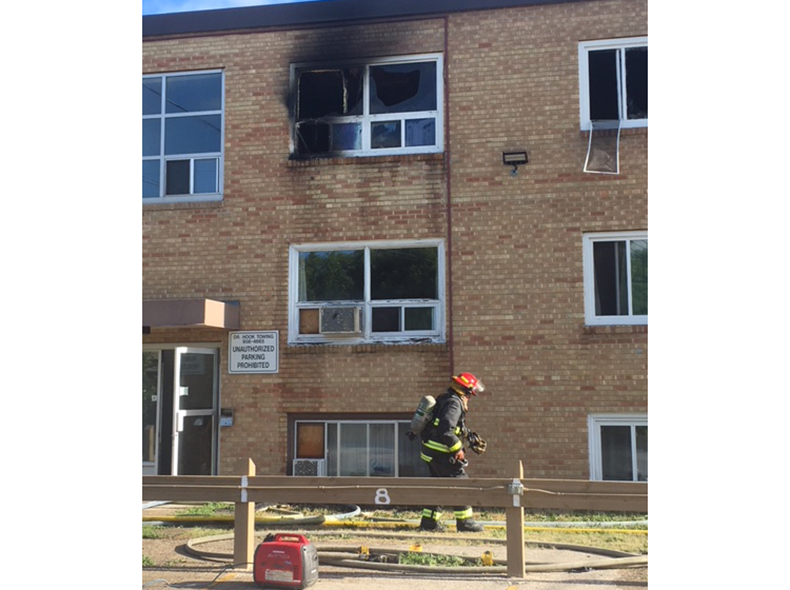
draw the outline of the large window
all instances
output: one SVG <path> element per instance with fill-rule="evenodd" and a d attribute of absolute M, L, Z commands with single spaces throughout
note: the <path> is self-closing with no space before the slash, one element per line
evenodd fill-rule
<path fill-rule="evenodd" d="M 617 122 L 622 128 L 647 126 L 648 115 L 647 70 L 648 58 L 647 37 L 603 41 L 592 41 L 579 43 L 580 120 L 582 129 L 590 130 L 595 122 Z"/>
<path fill-rule="evenodd" d="M 617 324 L 646 325 L 648 316 L 647 301 L 648 288 L 647 283 L 647 234 L 643 232 L 625 232 L 608 234 L 585 234 L 583 246 L 585 302 L 585 316 L 587 325 L 612 325 Z"/>
<path fill-rule="evenodd" d="M 289 342 L 329 342 L 342 343 L 366 341 L 442 341 L 444 333 L 444 247 L 440 240 L 412 242 L 390 242 L 310 245 L 292 246 L 290 254 L 290 288 L 291 298 Z"/>
<path fill-rule="evenodd" d="M 591 480 L 632 481 L 648 481 L 648 432 L 647 417 L 643 415 L 609 416 L 600 415 L 588 417 Z"/>
<path fill-rule="evenodd" d="M 143 76 L 143 202 L 195 200 L 215 200 L 221 198 L 223 129 L 223 73 L 217 71 Z"/>
<path fill-rule="evenodd" d="M 442 59 L 440 54 L 340 64 L 312 64 L 292 66 L 292 89 L 294 116 L 292 152 L 296 157 L 335 155 L 349 156 L 441 152 L 443 142 L 442 119 Z"/>
<path fill-rule="evenodd" d="M 405 477 L 420 477 L 429 475 L 426 465 L 420 458 L 420 441 L 412 441 L 405 435 L 411 424 L 407 421 L 384 420 L 358 421 L 345 420 L 317 421 L 295 421 L 293 475 Z"/>

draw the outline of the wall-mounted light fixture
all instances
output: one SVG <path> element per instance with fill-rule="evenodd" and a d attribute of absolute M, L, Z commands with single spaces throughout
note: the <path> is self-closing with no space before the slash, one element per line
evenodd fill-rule
<path fill-rule="evenodd" d="M 502 157 L 503 165 L 512 166 L 511 175 L 514 176 L 518 174 L 518 166 L 528 163 L 528 159 L 526 151 L 517 151 L 513 152 L 503 152 Z"/>

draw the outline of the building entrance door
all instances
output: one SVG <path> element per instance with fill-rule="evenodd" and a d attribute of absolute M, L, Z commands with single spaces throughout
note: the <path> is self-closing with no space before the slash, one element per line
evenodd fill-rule
<path fill-rule="evenodd" d="M 143 473 L 165 475 L 211 475 L 216 473 L 218 396 L 218 350 L 209 348 L 177 347 L 177 348 L 143 352 Z"/>

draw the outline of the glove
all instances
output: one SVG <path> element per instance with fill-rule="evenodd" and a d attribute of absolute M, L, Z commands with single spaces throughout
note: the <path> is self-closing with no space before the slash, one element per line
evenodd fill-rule
<path fill-rule="evenodd" d="M 470 447 L 476 454 L 480 454 L 484 453 L 487 447 L 487 442 L 474 432 L 469 432 L 467 437 Z"/>
<path fill-rule="evenodd" d="M 451 464 L 459 463 L 465 466 L 468 462 L 465 458 L 465 454 L 463 448 L 454 455 L 449 459 Z"/>

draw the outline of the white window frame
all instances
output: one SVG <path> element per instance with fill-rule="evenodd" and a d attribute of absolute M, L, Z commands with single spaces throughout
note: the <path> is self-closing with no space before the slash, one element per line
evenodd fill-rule
<path fill-rule="evenodd" d="M 590 480 L 595 481 L 603 481 L 603 459 L 601 445 L 601 428 L 605 426 L 631 426 L 632 469 L 633 481 L 638 481 L 638 461 L 636 445 L 636 427 L 648 426 L 648 419 L 646 414 L 617 414 L 613 415 L 601 414 L 588 415 L 588 437 L 590 468 Z"/>
<path fill-rule="evenodd" d="M 319 157 L 333 156 L 352 157 L 379 156 L 408 154 L 439 153 L 443 152 L 444 128 L 444 76 L 443 55 L 439 53 L 427 54 L 369 59 L 358 61 L 322 62 L 308 62 L 292 64 L 290 70 L 290 88 L 294 103 L 291 125 L 290 153 L 296 158 L 311 156 L 299 153 L 296 139 L 297 85 L 298 75 L 302 70 L 340 68 L 356 66 L 364 68 L 363 87 L 363 114 L 323 118 L 327 123 L 361 123 L 361 150 L 337 150 L 315 155 Z M 371 66 L 423 62 L 434 61 L 436 65 L 436 110 L 396 113 L 374 114 L 369 113 L 370 101 L 370 80 L 369 71 Z M 378 121 L 401 120 L 401 147 L 391 148 L 371 148 L 371 123 Z M 433 118 L 435 122 L 435 145 L 405 147 L 406 120 L 423 119 Z"/>
<path fill-rule="evenodd" d="M 445 248 L 444 241 L 440 239 L 424 239 L 426 240 L 349 242 L 306 244 L 291 245 L 289 249 L 289 321 L 288 340 L 289 344 L 324 343 L 329 344 L 388 343 L 408 343 L 421 342 L 440 343 L 445 341 Z M 414 299 L 390 300 L 371 300 L 370 270 L 370 251 L 374 249 L 406 249 L 409 248 L 437 248 L 437 298 L 433 300 Z M 339 251 L 345 250 L 363 250 L 365 259 L 364 296 L 362 301 L 299 302 L 299 255 L 304 252 Z M 359 334 L 353 335 L 299 334 L 300 310 L 326 307 L 347 306 L 361 306 L 361 330 Z M 434 307 L 434 329 L 430 331 L 372 332 L 372 312 L 375 307 Z"/>
<path fill-rule="evenodd" d="M 589 88 L 589 67 L 588 56 L 591 51 L 614 49 L 619 50 L 621 54 L 625 49 L 637 47 L 646 47 L 649 39 L 645 36 L 619 39 L 588 41 L 580 42 L 578 46 L 580 113 L 580 127 L 582 131 L 591 131 L 592 123 L 590 119 Z M 648 127 L 648 119 L 628 119 L 624 109 L 626 97 L 625 72 L 625 60 L 620 59 L 620 66 L 618 74 L 619 98 L 618 103 L 620 115 L 620 129 Z"/>
<path fill-rule="evenodd" d="M 342 461 L 341 442 L 341 432 L 343 425 L 365 425 L 367 432 L 367 445 L 365 451 L 366 477 L 382 477 L 381 475 L 370 473 L 370 425 L 380 424 L 394 425 L 395 439 L 394 437 L 393 462 L 395 473 L 391 476 L 382 476 L 386 477 L 400 477 L 399 441 L 402 437 L 400 428 L 401 424 L 408 429 L 409 421 L 393 419 L 385 420 L 373 419 L 369 420 L 337 419 L 304 419 L 294 420 L 293 456 L 295 460 L 300 459 L 298 452 L 298 440 L 297 431 L 300 424 L 322 424 L 324 428 L 324 456 L 321 460 L 325 461 L 327 477 L 330 472 L 329 457 L 329 424 L 335 424 L 338 428 L 338 437 L 334 451 L 338 461 Z M 338 465 L 338 474 L 342 468 L 342 465 Z M 418 444 L 413 448 L 419 448 Z"/>
<path fill-rule="evenodd" d="M 648 315 L 634 315 L 630 309 L 629 314 L 616 316 L 611 315 L 603 316 L 596 315 L 595 298 L 595 284 L 593 246 L 595 242 L 625 241 L 628 245 L 627 249 L 630 254 L 630 242 L 634 240 L 648 240 L 648 235 L 646 231 L 630 231 L 624 232 L 589 233 L 583 235 L 583 263 L 585 322 L 589 326 L 600 325 L 648 325 Z M 630 256 L 626 257 L 628 293 L 632 294 L 631 283 L 631 263 Z M 633 301 L 629 301 L 630 308 Z"/>
<path fill-rule="evenodd" d="M 143 204 L 154 204 L 186 202 L 220 201 L 223 197 L 224 161 L 225 112 L 225 75 L 223 70 L 197 70 L 191 71 L 151 74 L 143 75 L 143 79 L 162 78 L 164 89 L 167 79 L 182 76 L 188 76 L 202 74 L 219 74 L 221 78 L 221 106 L 219 110 L 199 111 L 192 111 L 185 113 L 166 113 L 165 104 L 166 99 L 165 92 L 162 93 L 162 106 L 160 113 L 152 115 L 143 115 L 143 120 L 160 120 L 160 145 L 159 156 L 144 156 L 143 161 L 159 161 L 159 197 L 143 197 Z M 194 153 L 187 153 L 172 155 L 165 155 L 165 127 L 168 119 L 179 117 L 207 116 L 208 115 L 220 115 L 221 126 L 220 133 L 220 150 L 216 152 Z M 166 195 L 166 173 L 167 161 L 188 160 L 190 165 L 190 193 L 181 195 Z M 217 193 L 193 193 L 194 187 L 194 172 L 195 160 L 217 159 Z"/>

